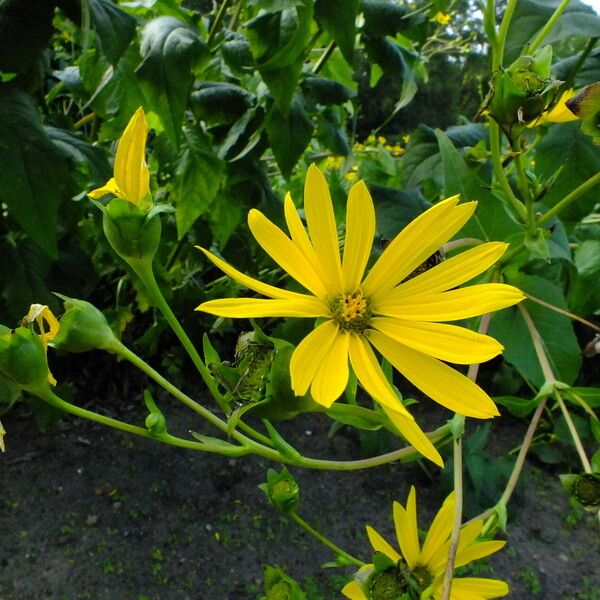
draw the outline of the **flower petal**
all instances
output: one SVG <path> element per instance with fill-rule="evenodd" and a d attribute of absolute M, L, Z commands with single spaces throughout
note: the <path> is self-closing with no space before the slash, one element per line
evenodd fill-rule
<path fill-rule="evenodd" d="M 325 297 L 327 293 L 325 286 L 315 272 L 311 264 L 294 242 L 287 237 L 283 231 L 269 220 L 259 211 L 255 209 L 251 209 L 248 215 L 248 225 L 257 242 L 285 271 L 316 296 Z"/>
<path fill-rule="evenodd" d="M 149 171 L 145 161 L 145 150 L 148 127 L 147 119 L 141 106 L 136 111 L 130 120 L 118 143 L 115 159 L 114 170 L 115 179 L 125 198 L 136 204 L 149 193 Z"/>
<path fill-rule="evenodd" d="M 390 420 L 393 424 L 412 447 L 426 458 L 430 460 L 435 464 L 443 468 L 444 463 L 438 451 L 428 438 L 420 428 L 411 415 L 397 412 L 382 404 L 382 408 Z"/>
<path fill-rule="evenodd" d="M 211 262 L 227 275 L 242 285 L 252 290 L 271 298 L 284 299 L 294 299 L 298 300 L 302 299 L 311 298 L 311 296 L 305 295 L 275 287 L 248 276 L 233 267 L 209 251 L 199 246 L 195 246 L 207 256 Z"/>
<path fill-rule="evenodd" d="M 499 414 L 495 404 L 487 394 L 472 381 L 462 374 L 447 365 L 432 357 L 409 348 L 393 340 L 386 335 L 376 330 L 370 330 L 369 340 L 386 359 L 403 375 L 414 385 L 431 398 L 454 412 L 458 412 L 463 415 L 478 418 L 489 418 Z"/>
<path fill-rule="evenodd" d="M 473 594 L 478 600 L 482 599 L 486 600 L 506 596 L 510 591 L 507 583 L 503 581 L 486 578 L 472 578 L 453 578 L 451 599 L 456 600 L 465 600 L 467 594 Z"/>
<path fill-rule="evenodd" d="M 487 270 L 491 266 L 503 255 L 509 245 L 501 242 L 488 242 L 480 245 L 448 259 L 415 277 L 397 285 L 398 294 L 406 297 L 412 295 L 429 294 L 444 291 L 458 286 L 468 281 Z"/>
<path fill-rule="evenodd" d="M 456 569 L 469 563 L 497 552 L 506 545 L 506 541 L 500 540 L 492 540 L 473 543 L 465 548 L 458 548 L 455 564 Z"/>
<path fill-rule="evenodd" d="M 336 223 L 327 183 L 324 176 L 316 166 L 312 163 L 307 172 L 304 191 L 304 209 L 312 243 L 323 267 L 327 278 L 331 281 L 334 288 L 341 292 L 342 288 L 341 275 L 341 263 L 339 249 L 339 242 Z"/>
<path fill-rule="evenodd" d="M 434 322 L 460 320 L 499 310 L 518 303 L 525 298 L 524 294 L 514 286 L 497 283 L 490 283 L 471 286 L 459 289 L 425 295 L 403 297 L 399 287 L 380 298 L 378 302 L 372 305 L 373 313 L 403 319 Z"/>
<path fill-rule="evenodd" d="M 477 204 L 472 202 L 457 206 L 458 195 L 437 204 L 415 219 L 394 238 L 369 272 L 363 284 L 363 292 L 375 301 L 383 294 L 395 286 L 437 250 L 457 232 L 471 216 Z"/>
<path fill-rule="evenodd" d="M 323 358 L 320 365 L 315 373 L 310 390 L 313 399 L 320 404 L 329 408 L 340 396 L 344 390 L 347 384 L 349 375 L 348 358 L 348 349 L 350 334 L 347 332 L 339 331 L 329 349 L 327 353 Z"/>
<path fill-rule="evenodd" d="M 358 583 L 354 581 L 352 581 L 345 586 L 341 591 L 343 595 L 351 600 L 368 600 Z"/>
<path fill-rule="evenodd" d="M 483 527 L 483 520 L 479 519 L 461 527 L 459 541 L 456 553 L 455 563 L 455 567 L 459 566 L 461 552 L 472 545 L 478 543 L 475 538 L 480 534 Z M 429 562 L 429 566 L 433 572 L 444 571 L 448 556 L 450 540 L 441 545 L 431 558 Z M 467 563 L 461 562 L 460 565 L 461 566 Z"/>
<path fill-rule="evenodd" d="M 407 502 L 406 509 L 397 502 L 394 502 L 393 507 L 394 522 L 399 546 L 410 570 L 414 569 L 420 557 L 420 546 L 418 537 L 416 505 L 416 494 L 414 486 L 411 486 Z"/>
<path fill-rule="evenodd" d="M 315 317 L 324 316 L 326 309 L 321 300 L 307 295 L 304 299 L 266 299 L 244 298 L 230 298 L 207 301 L 198 306 L 195 310 L 204 312 L 222 317 L 239 318 L 284 317 Z"/>
<path fill-rule="evenodd" d="M 123 197 L 123 193 L 119 188 L 114 178 L 111 178 L 107 183 L 102 186 L 91 191 L 87 194 L 90 198 L 95 199 L 101 198 L 109 194 L 112 194 L 119 197 Z"/>
<path fill-rule="evenodd" d="M 401 558 L 400 554 L 374 529 L 370 526 L 366 526 L 367 533 L 370 542 L 374 550 L 382 553 L 395 563 L 397 563 Z"/>
<path fill-rule="evenodd" d="M 340 292 L 325 275 L 326 271 L 311 242 L 301 219 L 289 193 L 287 193 L 284 202 L 284 210 L 286 222 L 291 238 L 312 266 L 326 288 L 330 297 L 336 295 Z"/>
<path fill-rule="evenodd" d="M 371 251 L 375 229 L 375 213 L 372 199 L 364 182 L 360 181 L 351 188 L 348 196 L 347 209 L 346 229 L 342 267 L 342 279 L 345 293 L 352 293 L 358 289 Z"/>
<path fill-rule="evenodd" d="M 290 372 L 292 384 L 292 388 L 297 396 L 302 396 L 306 394 L 318 369 L 328 352 L 338 334 L 338 327 L 331 321 L 326 321 L 317 327 L 303 339 L 294 351 L 290 363 Z"/>
<path fill-rule="evenodd" d="M 487 361 L 501 353 L 504 347 L 492 337 L 477 333 L 463 327 L 445 324 L 403 320 L 386 317 L 379 317 L 370 319 L 370 326 L 382 332 L 392 339 L 401 343 L 415 350 L 442 360 L 459 364 L 473 364 Z"/>
<path fill-rule="evenodd" d="M 453 525 L 455 500 L 454 496 L 454 492 L 451 492 L 436 515 L 429 529 L 422 549 L 420 561 L 419 562 L 420 566 L 428 566 L 431 558 L 435 553 L 448 539 L 451 533 Z"/>
<path fill-rule="evenodd" d="M 424 456 L 439 466 L 444 466 L 440 455 L 431 442 L 416 423 L 413 418 L 401 402 L 385 376 L 369 344 L 363 337 L 356 335 L 350 335 L 349 355 L 352 367 L 361 385 L 370 396 L 381 405 L 384 411 L 392 423 L 413 447 Z"/>

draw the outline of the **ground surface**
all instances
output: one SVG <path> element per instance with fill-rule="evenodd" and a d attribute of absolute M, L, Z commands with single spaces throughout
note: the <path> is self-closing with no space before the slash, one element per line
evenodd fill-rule
<path fill-rule="evenodd" d="M 339 590 L 353 570 L 319 568 L 333 556 L 325 547 L 271 509 L 257 487 L 271 463 L 255 457 L 234 460 L 176 449 L 143 439 L 137 439 L 67 416 L 45 433 L 37 432 L 26 407 L 21 404 L 2 419 L 7 431 L 7 453 L 0 457 L 0 600 L 171 600 L 253 600 L 261 596 L 263 564 L 278 564 L 306 587 L 310 600 L 340 598 Z M 507 578 L 514 599 L 600 600 L 600 538 L 594 517 L 570 506 L 555 477 L 533 461 L 511 504 L 508 546 L 491 560 L 483 563 L 477 574 Z M 303 494 L 299 513 L 341 546 L 366 561 L 371 557 L 363 525 L 371 524 L 392 541 L 391 503 L 395 499 L 405 502 L 410 483 L 417 487 L 421 528 L 426 528 L 447 492 L 415 462 L 410 465 L 389 465 L 362 472 L 340 473 L 295 470 Z M 292 441 L 307 455 L 341 459 L 360 457 L 361 447 L 355 434 L 341 433 L 327 440 L 328 420 L 309 416 L 300 423 L 284 425 Z M 490 437 L 509 448 L 517 445 L 525 425 L 517 421 L 497 421 Z M 171 404 L 169 426 L 173 432 L 202 428 L 196 419 Z M 142 424 L 144 414 L 138 407 L 116 408 L 107 405 L 103 410 Z"/>

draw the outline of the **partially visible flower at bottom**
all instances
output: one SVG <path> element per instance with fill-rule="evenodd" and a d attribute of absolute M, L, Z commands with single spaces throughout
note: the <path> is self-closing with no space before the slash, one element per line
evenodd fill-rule
<path fill-rule="evenodd" d="M 400 552 L 395 549 L 378 533 L 367 525 L 367 533 L 371 544 L 376 553 L 373 564 L 363 565 L 355 575 L 355 579 L 342 589 L 342 595 L 352 600 L 384 600 L 400 598 L 421 599 L 431 598 L 438 600 L 442 597 L 444 574 L 450 546 L 450 537 L 453 525 L 455 500 L 453 492 L 448 496 L 433 520 L 422 547 L 419 543 L 415 487 L 411 488 L 405 508 L 396 501 L 393 506 L 394 523 Z M 479 539 L 484 523 L 483 519 L 477 519 L 461 527 L 455 562 L 455 569 L 494 553 L 506 545 L 504 541 Z M 453 577 L 450 600 L 486 600 L 505 596 L 510 592 L 506 582 L 489 578 Z"/>
<path fill-rule="evenodd" d="M 36 304 L 32 304 L 28 313 L 22 320 L 23 327 L 27 327 L 35 321 L 39 329 L 39 336 L 44 350 L 47 354 L 48 343 L 54 339 L 59 331 L 59 324 L 58 320 L 47 305 Z M 55 386 L 57 382 L 49 370 L 48 372 L 48 381 L 51 385 Z"/>

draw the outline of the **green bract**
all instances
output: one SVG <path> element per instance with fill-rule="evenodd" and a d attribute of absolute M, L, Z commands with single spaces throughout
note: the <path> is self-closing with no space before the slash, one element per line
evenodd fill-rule
<path fill-rule="evenodd" d="M 259 485 L 259 487 L 267 496 L 271 504 L 279 511 L 286 514 L 294 512 L 300 502 L 299 487 L 291 473 L 284 467 L 283 467 L 280 473 L 273 469 L 268 469 L 267 474 L 267 482 Z"/>

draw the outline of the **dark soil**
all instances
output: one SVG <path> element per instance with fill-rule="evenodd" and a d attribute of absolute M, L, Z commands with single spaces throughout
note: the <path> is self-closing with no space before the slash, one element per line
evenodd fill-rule
<path fill-rule="evenodd" d="M 133 437 L 67 416 L 45 433 L 38 432 L 25 405 L 19 405 L 5 417 L 7 453 L 0 457 L 0 600 L 155 600 L 160 599 L 253 600 L 261 596 L 263 564 L 277 564 L 304 586 L 310 600 L 341 598 L 339 591 L 352 574 L 352 569 L 320 569 L 322 564 L 333 559 L 331 552 L 269 506 L 257 485 L 264 480 L 267 467 L 278 466 L 256 457 L 232 459 L 200 454 Z M 600 538 L 594 516 L 570 505 L 557 480 L 541 464 L 529 463 L 511 505 L 507 547 L 488 561 L 480 561 L 471 574 L 508 579 L 514 599 L 600 600 Z M 448 491 L 442 488 L 434 470 L 414 464 L 393 464 L 361 472 L 337 473 L 294 469 L 303 494 L 299 514 L 343 548 L 367 561 L 371 555 L 364 527 L 369 524 L 393 541 L 392 500 L 405 501 L 411 483 L 417 487 L 420 526 L 425 529 Z M 307 455 L 340 459 L 360 457 L 361 446 L 355 433 L 343 431 L 328 440 L 328 419 L 312 416 L 282 426 L 292 443 Z M 491 436 L 497 453 L 518 445 L 526 426 L 521 422 L 499 419 Z M 202 424 L 181 407 L 172 406 L 168 409 L 170 431 L 202 430 Z M 131 422 L 143 423 L 144 414 L 138 407 L 116 412 Z M 105 406 L 103 411 L 111 413 L 115 407 Z"/>

